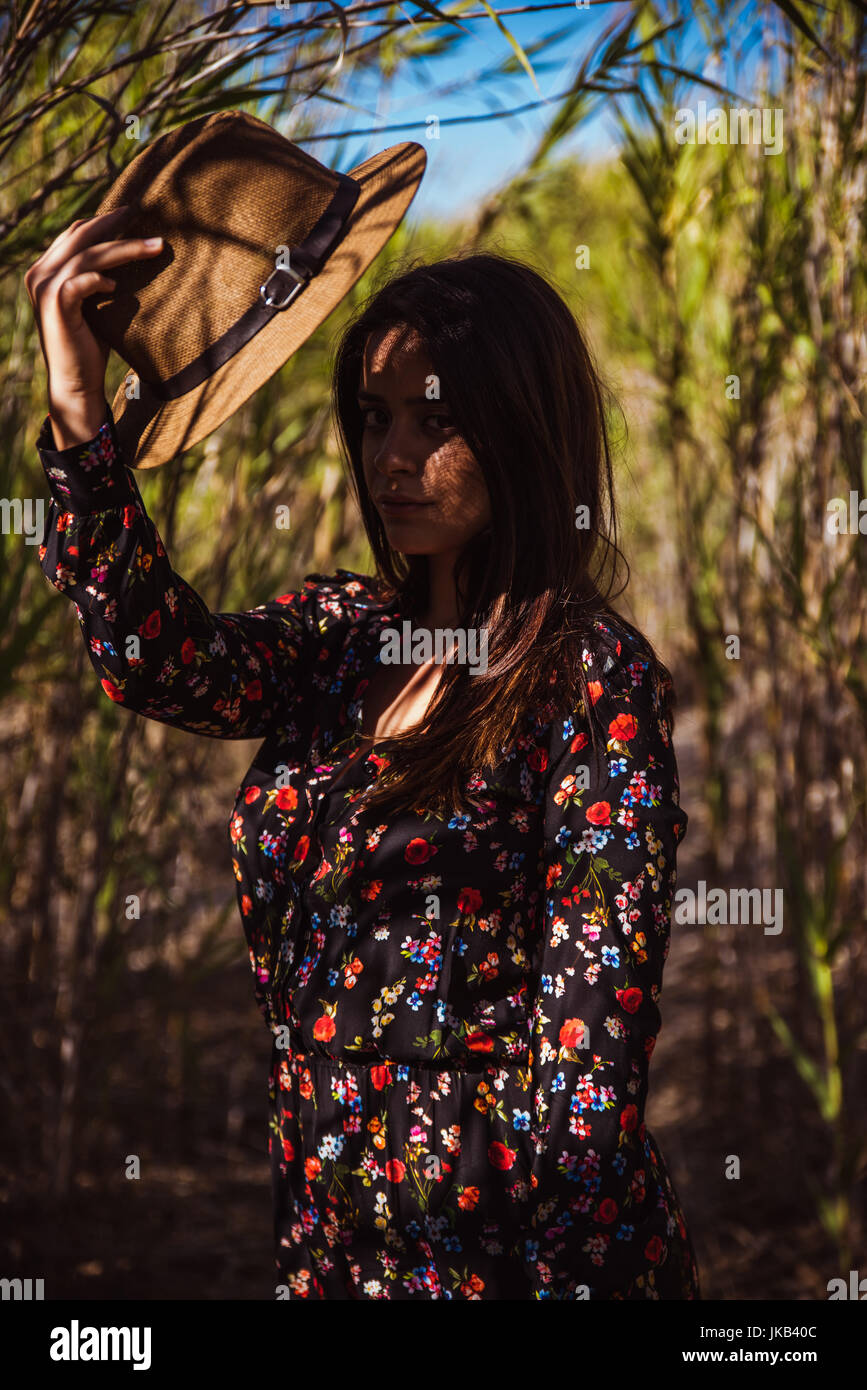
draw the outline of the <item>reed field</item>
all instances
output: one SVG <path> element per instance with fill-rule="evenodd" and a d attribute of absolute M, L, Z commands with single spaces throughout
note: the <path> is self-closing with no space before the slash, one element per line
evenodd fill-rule
<path fill-rule="evenodd" d="M 175 569 L 216 613 L 247 610 L 339 566 L 370 573 L 370 555 L 335 444 L 329 405 L 330 353 L 342 326 L 373 286 L 407 264 L 476 249 L 517 254 L 551 278 L 582 322 L 611 395 L 621 547 L 631 570 L 617 607 L 647 632 L 675 677 L 675 741 L 688 829 L 677 859 L 683 909 L 674 920 L 646 1118 L 668 1159 L 696 1245 L 706 1299 L 816 1299 L 852 1268 L 867 1274 L 867 947 L 867 283 L 867 4 L 833 0 L 825 4 L 605 4 L 606 33 L 579 53 L 573 90 L 551 106 L 544 137 L 511 181 L 456 222 L 408 218 L 346 300 L 277 374 L 202 444 L 136 480 Z M 545 62 L 483 4 L 392 6 L 42 3 L 0 5 L 0 497 L 7 499 L 0 545 L 0 928 L 3 1274 L 44 1274 L 51 1298 L 272 1298 L 266 1116 L 269 1040 L 256 1010 L 232 877 L 228 825 L 235 791 L 259 743 L 202 738 L 129 714 L 104 696 L 71 606 L 39 570 L 40 534 L 24 536 L 13 505 L 50 498 L 34 443 L 47 410 L 46 378 L 23 272 L 74 219 L 87 217 L 141 142 L 212 109 L 241 108 L 273 123 L 316 155 L 313 88 L 347 97 L 360 70 L 390 75 L 459 41 L 449 15 L 489 26 L 511 79 Z M 698 105 L 770 111 L 764 140 L 686 141 L 676 113 Z M 764 893 L 781 905 L 780 923 L 694 921 L 700 889 Z M 586 161 L 563 147 L 602 102 L 616 114 L 618 152 Z M 722 83 L 712 60 L 745 35 L 753 27 L 750 98 Z M 699 25 L 703 60 L 683 50 L 685 25 Z M 113 357 L 106 390 L 110 401 L 126 365 Z M 141 1156 L 142 1182 L 124 1177 L 129 1154 Z M 580 26 L 574 9 L 560 7 L 551 20 Z M 442 125 L 439 140 L 461 140 L 461 126 Z M 379 147 L 426 134 L 384 133 Z"/>

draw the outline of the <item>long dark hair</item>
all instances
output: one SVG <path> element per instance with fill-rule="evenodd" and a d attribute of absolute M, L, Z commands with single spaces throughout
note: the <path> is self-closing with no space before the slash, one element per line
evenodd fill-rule
<path fill-rule="evenodd" d="M 465 254 L 427 264 L 415 263 L 374 291 L 341 336 L 334 359 L 332 387 L 335 426 L 372 551 L 383 599 L 397 596 L 403 617 L 422 612 L 427 601 L 427 557 L 393 551 L 365 483 L 362 461 L 363 414 L 356 399 L 368 335 L 404 325 L 418 332 L 439 379 L 441 397 L 481 468 L 490 495 L 491 523 L 465 546 L 455 569 L 461 627 L 489 629 L 488 672 L 471 676 L 465 664 L 446 664 L 423 728 L 386 741 L 391 765 L 378 779 L 366 803 L 455 813 L 467 805 L 461 786 L 468 774 L 496 764 L 532 714 L 592 710 L 581 658 L 582 646 L 592 645 L 594 617 L 613 617 L 640 639 L 652 663 L 654 684 L 673 722 L 673 685 L 647 638 L 613 610 L 609 602 L 627 587 L 629 568 L 619 549 L 606 407 L 612 402 L 572 312 L 554 287 L 528 264 L 501 254 Z M 626 565 L 626 579 L 614 594 L 618 561 Z M 590 719 L 593 750 L 600 750 L 596 722 Z"/>

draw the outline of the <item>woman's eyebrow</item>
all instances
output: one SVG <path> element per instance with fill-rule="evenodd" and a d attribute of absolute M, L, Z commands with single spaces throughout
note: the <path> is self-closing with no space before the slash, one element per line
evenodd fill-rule
<path fill-rule="evenodd" d="M 432 402 L 431 399 L 424 395 L 415 396 L 404 398 L 404 403 L 409 404 L 430 404 L 432 403 L 443 404 L 443 398 L 438 398 Z M 364 390 L 357 391 L 357 400 L 376 401 L 381 402 L 385 400 L 383 396 Z"/>

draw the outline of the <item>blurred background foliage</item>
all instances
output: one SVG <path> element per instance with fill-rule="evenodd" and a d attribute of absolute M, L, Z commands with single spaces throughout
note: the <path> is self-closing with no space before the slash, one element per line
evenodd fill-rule
<path fill-rule="evenodd" d="M 374 284 L 409 263 L 475 247 L 517 253 L 551 277 L 581 320 L 617 401 L 619 516 L 632 579 L 618 606 L 647 631 L 674 672 L 679 704 L 675 738 L 689 828 L 679 856 L 679 886 L 783 888 L 784 928 L 776 937 L 756 925 L 674 925 L 648 1111 L 682 1194 L 709 1298 L 825 1298 L 828 1279 L 865 1267 L 865 906 L 867 882 L 867 537 L 827 531 L 828 501 L 867 496 L 865 263 L 867 4 L 837 0 L 824 4 L 621 4 L 581 60 L 526 167 L 461 223 L 405 223 L 371 270 L 303 349 L 224 425 L 187 454 L 136 479 L 174 565 L 214 611 L 244 611 L 338 565 L 369 572 L 370 557 L 334 443 L 328 400 L 330 352 L 342 325 Z M 268 1043 L 252 1001 L 230 870 L 228 819 L 235 791 L 257 745 L 199 739 L 125 713 L 101 694 L 71 610 L 40 574 L 36 546 L 0 533 L 0 912 L 2 916 L 2 1274 L 46 1277 L 46 1297 L 272 1297 L 265 1114 Z M 509 25 L 483 5 L 304 5 L 76 3 L 0 4 L 0 344 L 0 493 L 7 498 L 48 498 L 34 442 L 46 410 L 46 379 L 22 273 L 63 227 L 93 212 L 107 186 L 139 146 L 125 134 L 132 113 L 143 141 L 211 109 L 246 108 L 301 142 L 313 132 L 312 94 L 346 107 L 359 72 L 394 73 L 459 41 L 464 21 Z M 712 103 L 782 109 L 784 150 L 770 157 L 754 146 L 678 144 L 673 114 L 700 95 Z M 684 23 L 698 21 L 710 60 L 747 10 L 760 35 L 759 96 L 749 100 L 685 69 L 679 57 Z M 619 154 L 585 166 L 558 148 L 602 101 L 618 114 Z M 544 46 L 522 49 L 510 32 L 502 72 L 536 72 Z M 142 1181 L 124 1178 L 126 1155 L 142 1157 Z M 110 400 L 125 366 L 112 360 L 106 389 Z M 729 1155 L 740 1157 L 740 1180 L 725 1177 Z M 291 529 L 275 524 L 287 504 Z"/>

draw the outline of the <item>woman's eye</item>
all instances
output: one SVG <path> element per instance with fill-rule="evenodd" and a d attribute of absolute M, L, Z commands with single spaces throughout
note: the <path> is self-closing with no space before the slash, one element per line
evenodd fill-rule
<path fill-rule="evenodd" d="M 369 429 L 377 429 L 386 427 L 385 412 L 381 407 L 362 407 L 362 414 L 363 427 Z M 455 428 L 455 423 L 451 415 L 443 411 L 425 417 L 424 422 L 427 427 L 440 431 Z"/>
<path fill-rule="evenodd" d="M 363 424 L 365 428 L 377 428 L 378 422 L 367 418 L 370 416 L 384 413 L 379 408 L 373 407 L 362 408 Z"/>

